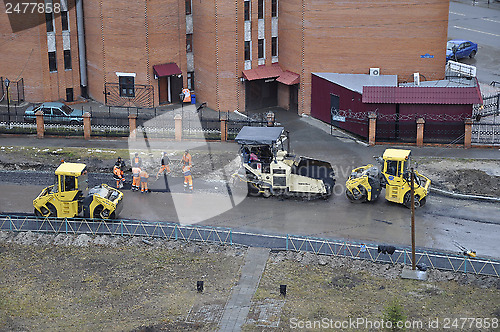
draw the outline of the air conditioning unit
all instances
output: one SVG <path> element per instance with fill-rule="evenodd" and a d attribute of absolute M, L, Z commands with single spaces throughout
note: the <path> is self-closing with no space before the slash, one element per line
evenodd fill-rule
<path fill-rule="evenodd" d="M 370 76 L 379 76 L 380 74 L 380 68 L 370 68 Z"/>
<path fill-rule="evenodd" d="M 414 84 L 415 86 L 419 86 L 420 84 L 420 77 L 418 72 L 416 73 L 414 73 L 413 76 L 414 80 Z"/>

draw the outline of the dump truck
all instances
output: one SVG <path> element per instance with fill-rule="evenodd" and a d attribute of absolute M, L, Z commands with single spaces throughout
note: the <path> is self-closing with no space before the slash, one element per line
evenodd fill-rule
<path fill-rule="evenodd" d="M 249 195 L 268 197 L 272 195 L 281 196 L 301 196 L 309 199 L 319 197 L 327 199 L 331 196 L 335 182 L 335 173 L 330 163 L 328 162 L 300 156 L 296 156 L 289 153 L 289 138 L 282 127 L 258 127 L 244 126 L 234 140 L 240 145 L 241 166 L 236 178 L 247 183 Z M 283 147 L 286 140 L 288 144 L 287 150 Z"/>
<path fill-rule="evenodd" d="M 89 190 L 87 168 L 85 164 L 77 163 L 63 162 L 55 171 L 55 184 L 45 188 L 41 192 L 33 201 L 34 211 L 35 215 L 41 217 L 50 217 L 67 218 L 80 217 L 96 219 L 112 219 L 116 218 L 122 207 L 123 193 L 105 184 L 102 184 Z"/>
<path fill-rule="evenodd" d="M 375 157 L 382 164 L 382 171 L 372 164 L 356 168 L 351 173 L 346 183 L 346 196 L 352 202 L 365 202 L 377 200 L 383 188 L 385 188 L 385 196 L 386 200 L 404 205 L 409 208 L 411 207 L 411 180 L 410 176 L 411 164 L 411 150 L 397 149 L 386 149 L 382 157 Z M 414 204 L 417 208 L 425 205 L 428 192 L 431 183 L 430 179 L 415 171 L 414 184 Z"/>

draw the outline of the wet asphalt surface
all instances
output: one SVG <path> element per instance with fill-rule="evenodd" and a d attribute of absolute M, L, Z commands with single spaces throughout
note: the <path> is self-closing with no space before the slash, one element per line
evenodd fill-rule
<path fill-rule="evenodd" d="M 377 202 L 362 204 L 352 204 L 345 198 L 343 185 L 352 168 L 374 162 L 372 155 L 381 155 L 388 146 L 365 147 L 346 137 L 340 132 L 334 132 L 335 137 L 312 126 L 296 115 L 283 111 L 277 111 L 277 118 L 291 134 L 292 153 L 329 161 L 336 171 L 338 185 L 333 196 L 328 200 L 314 200 L 247 197 L 245 192 L 228 191 L 225 182 L 194 178 L 195 193 L 184 192 L 182 177 L 168 178 L 168 190 L 164 179 L 150 179 L 151 194 L 141 194 L 124 187 L 124 207 L 120 215 L 121 218 L 154 221 L 177 222 L 183 224 L 196 224 L 231 228 L 235 232 L 281 235 L 293 234 L 332 239 L 344 239 L 375 244 L 379 243 L 406 246 L 411 245 L 410 226 L 410 211 L 405 207 L 385 201 L 383 193 Z M 455 242 L 477 252 L 479 256 L 500 258 L 498 239 L 500 232 L 499 204 L 453 199 L 432 194 L 427 198 L 427 205 L 416 211 L 416 245 L 422 247 L 458 252 Z M 32 201 L 44 186 L 52 184 L 53 176 L 50 172 L 0 171 L 0 212 L 16 212 L 29 213 L 33 212 Z M 46 140 L 2 138 L 2 145 L 29 145 L 33 141 L 34 146 L 72 146 L 126 148 L 129 143 L 125 140 L 114 141 L 65 139 L 61 140 L 51 139 Z M 416 148 L 411 146 L 412 155 L 454 158 L 473 158 L 500 159 L 499 149 Z M 91 186 L 103 183 L 114 185 L 110 174 L 90 174 L 89 181 Z M 210 149 L 237 150 L 234 143 L 196 143 L 196 145 L 211 145 Z M 264 244 L 271 240 L 259 239 L 255 244 Z M 149 142 L 152 148 L 161 143 Z"/>

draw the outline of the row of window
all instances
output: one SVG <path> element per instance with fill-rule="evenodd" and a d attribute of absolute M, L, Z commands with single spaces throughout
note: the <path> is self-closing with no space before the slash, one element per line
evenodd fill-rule
<path fill-rule="evenodd" d="M 53 51 L 52 52 L 48 52 L 49 64 L 49 68 L 50 72 L 56 72 L 57 70 L 57 64 L 56 53 L 57 52 Z M 64 50 L 64 69 L 67 70 L 71 70 L 72 68 L 71 54 L 71 50 Z"/>
<path fill-rule="evenodd" d="M 264 48 L 265 43 L 265 39 L 258 39 L 258 58 L 261 59 L 265 57 L 265 46 Z M 277 41 L 277 37 L 272 37 L 271 40 L 271 56 L 276 57 L 278 54 Z M 251 42 L 249 41 L 245 41 L 245 60 L 251 60 Z"/>
<path fill-rule="evenodd" d="M 54 32 L 54 21 L 53 12 L 49 12 L 51 13 L 45 13 L 46 28 L 47 32 Z M 69 29 L 68 12 L 66 11 L 61 11 L 60 14 L 61 15 L 61 19 L 62 31 L 68 31 Z"/>
<path fill-rule="evenodd" d="M 245 1 L 244 4 L 244 18 L 245 22 L 250 20 L 251 8 L 251 2 L 249 1 Z M 263 19 L 264 17 L 264 0 L 258 0 L 258 19 Z M 271 0 L 271 16 L 273 17 L 277 17 L 278 12 L 277 1 L 278 0 Z"/>

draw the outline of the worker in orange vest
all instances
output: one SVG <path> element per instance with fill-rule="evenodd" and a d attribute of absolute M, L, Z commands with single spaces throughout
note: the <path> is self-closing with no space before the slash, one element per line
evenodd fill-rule
<path fill-rule="evenodd" d="M 132 166 L 139 167 L 139 169 L 142 165 L 142 161 L 141 156 L 140 158 L 137 152 L 136 152 L 133 159 L 132 160 Z"/>
<path fill-rule="evenodd" d="M 113 169 L 113 177 L 116 181 L 116 185 L 117 189 L 123 188 L 123 184 L 125 180 L 123 176 L 124 173 L 122 169 L 122 165 L 120 161 L 117 161 L 114 166 Z"/>
<path fill-rule="evenodd" d="M 185 150 L 185 152 L 182 158 L 182 162 L 183 166 L 187 165 L 192 166 L 192 158 L 189 152 L 189 150 Z"/>
<path fill-rule="evenodd" d="M 191 171 L 191 165 L 190 165 L 187 164 L 183 166 L 182 171 L 184 175 L 184 188 L 186 189 L 188 186 L 189 184 L 189 189 L 192 193 L 193 189 L 193 183 Z"/>
<path fill-rule="evenodd" d="M 163 152 L 163 156 L 161 160 L 161 167 L 159 171 L 157 172 L 156 179 L 158 179 L 160 175 L 161 174 L 166 171 L 168 175 L 171 172 L 169 164 L 170 164 L 170 160 L 167 154 L 167 152 Z"/>
<path fill-rule="evenodd" d="M 134 166 L 133 168 L 132 166 L 132 177 L 133 175 L 132 189 L 133 191 L 137 191 L 139 190 L 140 182 L 140 175 L 141 169 L 138 167 Z"/>
<path fill-rule="evenodd" d="M 141 170 L 140 173 L 140 181 L 141 193 L 145 193 L 149 192 L 148 187 L 148 182 L 147 182 L 149 177 L 148 173 L 144 170 Z"/>

